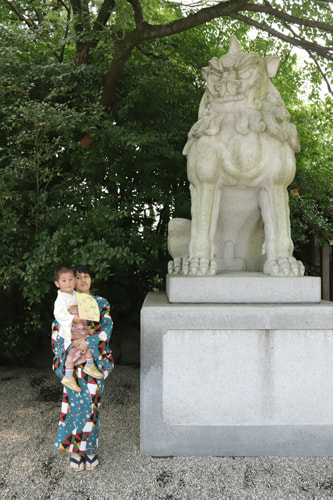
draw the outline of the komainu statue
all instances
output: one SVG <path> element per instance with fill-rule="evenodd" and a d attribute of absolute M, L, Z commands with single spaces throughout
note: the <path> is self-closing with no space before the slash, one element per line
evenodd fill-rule
<path fill-rule="evenodd" d="M 199 107 L 199 119 L 190 130 L 183 154 L 187 156 L 187 173 L 190 186 L 192 220 L 174 219 L 169 222 L 168 248 L 173 260 L 169 262 L 168 270 L 169 274 L 213 275 L 220 271 L 259 271 L 269 275 L 284 276 L 304 276 L 304 265 L 293 257 L 293 243 L 291 239 L 287 188 L 295 176 L 295 160 L 294 153 L 300 150 L 296 127 L 289 122 L 290 118 L 279 93 L 270 80 L 276 73 L 279 65 L 279 57 L 260 57 L 256 52 L 244 53 L 236 37 L 232 36 L 228 53 L 219 58 L 213 57 L 202 71 L 206 81 L 206 89 Z"/>

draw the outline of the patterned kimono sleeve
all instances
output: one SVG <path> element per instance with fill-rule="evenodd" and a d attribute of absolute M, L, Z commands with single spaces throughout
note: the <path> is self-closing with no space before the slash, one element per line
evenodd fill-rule
<path fill-rule="evenodd" d="M 113 325 L 113 323 L 110 312 L 110 305 L 107 300 L 98 296 L 94 297 L 98 304 L 100 311 L 100 323 L 90 323 L 90 326 L 94 328 L 94 334 L 88 337 L 86 341 L 100 371 L 104 373 L 105 379 L 109 373 L 113 370 L 114 364 L 111 351 L 109 346 Z"/>
<path fill-rule="evenodd" d="M 52 337 L 51 335 L 52 348 L 54 355 L 52 368 L 53 370 L 59 378 L 63 377 L 65 373 L 65 362 L 67 351 L 64 345 L 64 339 L 59 334 L 59 324 L 56 320 L 52 324 Z"/>

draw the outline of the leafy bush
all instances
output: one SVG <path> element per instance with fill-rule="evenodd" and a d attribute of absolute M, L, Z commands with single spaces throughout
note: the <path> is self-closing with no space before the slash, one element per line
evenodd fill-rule
<path fill-rule="evenodd" d="M 230 35 L 238 31 L 248 49 L 276 53 L 271 41 L 259 37 L 246 39 L 247 27 L 235 21 L 223 27 L 223 40 L 221 44 L 221 25 L 217 21 L 170 38 L 147 41 L 134 51 L 119 81 L 116 113 L 110 114 L 99 104 L 101 84 L 108 66 L 108 52 L 114 48 L 105 30 L 98 33 L 99 43 L 94 46 L 89 64 L 73 65 L 75 36 L 71 27 L 65 44 L 59 30 L 66 25 L 66 18 L 58 17 L 55 4 L 46 20 L 45 31 L 32 31 L 9 22 L 1 28 L 2 46 L 2 70 L 0 76 L 0 232 L 0 297 L 2 305 L 0 315 L 0 361 L 32 363 L 34 355 L 49 336 L 56 290 L 53 284 L 53 269 L 60 264 L 88 263 L 95 273 L 94 289 L 110 301 L 116 326 L 114 340 L 119 339 L 125 326 L 134 325 L 138 333 L 140 307 L 147 292 L 164 288 L 168 257 L 166 245 L 168 220 L 172 217 L 190 217 L 190 202 L 185 159 L 181 153 L 189 129 L 196 119 L 204 84 L 200 69 L 214 55 L 220 56 L 226 51 Z M 302 83 L 296 65 L 296 57 L 286 57 L 276 78 L 301 137 L 302 151 L 297 157 L 298 173 L 292 187 L 299 195 L 291 197 L 291 217 L 294 242 L 299 249 L 306 243 L 309 231 L 314 231 L 323 241 L 332 234 L 332 222 L 328 215 L 332 190 L 332 177 L 328 114 L 331 109 L 331 101 L 305 106 L 297 92 L 288 93 L 286 89 L 297 88 Z M 152 9 L 149 14 L 173 19 L 173 11 L 167 5 L 164 12 Z M 121 34 L 124 18 L 114 18 L 115 30 Z"/>

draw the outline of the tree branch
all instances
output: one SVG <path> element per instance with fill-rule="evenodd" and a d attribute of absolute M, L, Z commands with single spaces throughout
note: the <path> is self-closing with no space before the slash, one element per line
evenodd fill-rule
<path fill-rule="evenodd" d="M 203 9 L 196 13 L 164 25 L 151 25 L 144 21 L 141 23 L 141 13 L 142 15 L 140 0 L 128 0 L 136 10 L 137 20 L 138 24 L 134 30 L 126 35 L 124 39 L 115 43 L 115 54 L 107 74 L 101 97 L 101 104 L 107 107 L 114 107 L 116 100 L 116 87 L 120 76 L 134 48 L 138 46 L 142 41 L 151 39 L 160 38 L 179 33 L 209 21 L 216 17 L 229 15 L 234 12 L 247 5 L 249 0 L 230 0 L 228 3 L 222 2 L 215 6 Z"/>
<path fill-rule="evenodd" d="M 71 6 L 72 6 L 73 14 L 77 16 L 78 21 L 75 24 L 75 26 L 84 28 L 85 30 L 89 30 L 90 28 L 90 15 L 89 8 L 87 0 L 70 0 Z"/>
<path fill-rule="evenodd" d="M 239 14 L 231 14 L 230 17 L 234 18 L 268 33 L 286 42 L 309 51 L 315 52 L 328 60 L 333 60 L 332 47 L 325 47 L 318 44 L 314 42 L 311 42 L 300 37 L 296 38 L 291 37 L 280 32 L 260 22 L 254 20 L 246 16 Z"/>
<path fill-rule="evenodd" d="M 227 2 L 220 2 L 216 5 L 201 10 L 184 18 L 179 19 L 170 23 L 163 25 L 151 25 L 145 22 L 143 23 L 144 31 L 143 41 L 144 40 L 155 38 L 160 38 L 180 33 L 187 30 L 210 21 L 215 18 L 229 16 L 233 13 L 246 8 L 250 0 L 231 0 Z"/>
<path fill-rule="evenodd" d="M 101 6 L 93 27 L 94 32 L 95 31 L 100 31 L 106 24 L 110 16 L 115 4 L 115 0 L 104 0 L 103 4 Z"/>
<path fill-rule="evenodd" d="M 62 62 L 63 60 L 66 42 L 67 36 L 68 36 L 70 19 L 71 17 L 71 10 L 63 3 L 65 2 L 61 2 L 61 3 L 65 8 L 67 12 L 66 28 L 65 29 L 64 40 L 65 40 L 62 44 L 61 51 L 59 57 L 59 62 Z"/>
<path fill-rule="evenodd" d="M 137 27 L 141 27 L 144 21 L 141 4 L 141 0 L 128 0 L 128 2 L 132 5 L 134 13 L 135 23 Z"/>
<path fill-rule="evenodd" d="M 100 104 L 106 107 L 114 107 L 116 102 L 116 88 L 120 77 L 125 66 L 127 61 L 131 55 L 133 49 L 135 45 L 124 44 L 124 40 L 117 40 L 115 43 L 115 54 L 113 58 L 110 66 L 105 78 L 104 84 L 100 101 Z"/>
<path fill-rule="evenodd" d="M 31 29 L 36 31 L 43 23 L 43 19 L 41 20 L 40 25 L 35 23 L 32 19 L 24 15 L 19 9 L 19 7 L 12 2 L 8 0 L 4 0 L 4 1 L 7 5 L 14 13 L 18 18 L 19 20 L 23 22 Z M 46 44 L 50 51 L 59 62 L 61 62 L 63 57 L 63 47 L 59 54 L 53 49 L 50 43 L 46 42 Z M 42 34 L 40 38 L 44 38 L 44 34 Z"/>
<path fill-rule="evenodd" d="M 246 11 L 259 12 L 266 13 L 271 15 L 277 18 L 297 25 L 319 29 L 328 32 L 333 32 L 333 25 L 331 24 L 323 23 L 319 21 L 315 21 L 307 19 L 300 18 L 279 10 L 271 6 L 269 2 L 265 1 L 266 7 L 262 5 L 251 5 L 246 8 Z"/>
<path fill-rule="evenodd" d="M 30 28 L 36 29 L 35 23 L 28 17 L 25 17 L 23 14 L 16 5 L 12 2 L 8 0 L 4 0 L 4 1 L 12 11 L 16 14 L 20 21 L 24 22 Z"/>
<path fill-rule="evenodd" d="M 152 25 L 144 21 L 141 6 L 141 0 L 128 0 L 134 10 L 136 28 L 125 36 L 123 40 L 115 43 L 115 55 L 108 72 L 102 94 L 101 103 L 106 106 L 113 106 L 116 101 L 116 86 L 127 61 L 135 47 L 145 40 L 161 38 L 180 33 L 192 28 L 203 24 L 217 17 L 229 17 L 246 23 L 270 34 L 294 46 L 300 47 L 308 51 L 322 56 L 328 60 L 332 59 L 332 48 L 322 46 L 316 43 L 297 36 L 289 36 L 262 22 L 256 21 L 245 15 L 238 13 L 242 11 L 254 11 L 270 14 L 286 23 L 288 22 L 311 28 L 317 27 L 325 31 L 332 31 L 332 28 L 325 23 L 318 23 L 298 18 L 282 12 L 274 8 L 265 0 L 265 5 L 259 6 L 254 5 L 252 0 L 236 0 L 222 1 L 215 5 L 198 11 L 185 17 L 163 25 Z"/>
<path fill-rule="evenodd" d="M 79 35 L 84 33 L 88 33 L 91 31 L 89 7 L 87 0 L 70 0 L 72 6 L 74 17 L 74 22 L 75 32 Z M 115 0 L 104 0 L 101 6 L 96 19 L 92 27 L 92 31 L 95 33 L 101 31 L 106 24 L 110 16 L 115 4 Z M 77 40 L 76 44 L 77 48 L 77 51 L 74 57 L 74 63 L 77 64 L 87 63 L 89 59 L 89 52 L 91 48 L 96 46 L 98 42 L 98 37 L 90 37 L 89 41 Z"/>
<path fill-rule="evenodd" d="M 169 58 L 167 58 L 167 57 L 143 50 L 139 45 L 137 48 L 137 50 L 140 52 L 145 56 L 149 58 L 151 58 L 157 60 L 162 60 L 166 62 L 169 62 Z"/>
<path fill-rule="evenodd" d="M 311 51 L 307 50 L 306 50 L 309 55 L 314 62 L 318 70 L 322 76 L 324 80 L 327 85 L 328 90 L 332 95 L 332 91 L 327 77 L 324 73 L 314 55 Z M 294 31 L 291 27 L 292 26 L 287 26 L 288 28 L 294 36 L 294 37 L 299 39 L 299 37 Z"/>
<path fill-rule="evenodd" d="M 314 56 L 311 52 L 308 52 L 310 57 L 311 57 L 327 86 L 329 93 L 333 95 L 333 90 L 327 77 L 323 70 L 321 68 L 318 62 Z"/>

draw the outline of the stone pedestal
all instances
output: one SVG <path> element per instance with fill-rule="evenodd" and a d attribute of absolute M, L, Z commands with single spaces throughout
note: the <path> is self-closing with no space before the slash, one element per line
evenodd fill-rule
<path fill-rule="evenodd" d="M 321 279 L 317 277 L 278 277 L 268 276 L 260 272 L 223 272 L 213 277 L 199 276 L 194 277 L 181 275 L 168 275 L 166 282 L 166 290 L 169 301 L 175 303 L 312 303 L 314 302 L 319 303 L 321 299 Z"/>
<path fill-rule="evenodd" d="M 153 456 L 186 455 L 243 456 L 278 455 L 287 456 L 333 456 L 333 302 L 224 304 L 212 303 L 171 303 L 165 293 L 149 293 L 141 310 L 141 452 Z M 190 278 L 194 286 L 197 278 Z M 306 278 L 298 278 L 300 283 Z"/>

